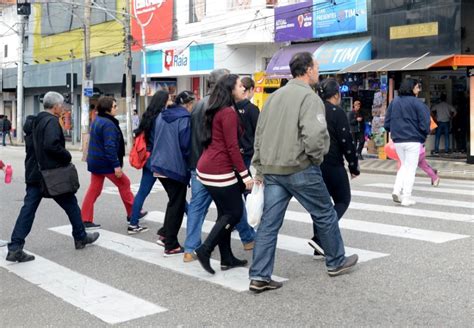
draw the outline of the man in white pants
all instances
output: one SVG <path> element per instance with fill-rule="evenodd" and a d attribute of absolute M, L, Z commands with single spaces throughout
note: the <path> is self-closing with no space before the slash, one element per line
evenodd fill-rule
<path fill-rule="evenodd" d="M 401 162 L 401 166 L 397 174 L 392 196 L 393 200 L 403 206 L 410 206 L 416 203 L 411 197 L 414 182 L 418 163 L 420 148 L 425 141 L 430 131 L 430 110 L 422 101 L 416 98 L 421 89 L 421 85 L 416 79 L 405 79 L 400 86 L 399 95 L 390 104 L 387 110 L 384 127 L 387 131 L 391 133 L 391 137 L 395 145 L 396 150 Z"/>

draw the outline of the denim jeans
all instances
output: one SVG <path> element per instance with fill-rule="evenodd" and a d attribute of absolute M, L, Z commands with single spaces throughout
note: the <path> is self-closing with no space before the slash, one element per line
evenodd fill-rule
<path fill-rule="evenodd" d="M 439 153 L 439 146 L 442 133 L 443 135 L 444 133 L 445 141 L 445 148 L 446 154 L 449 150 L 449 136 L 450 122 L 438 122 L 438 126 L 436 130 L 435 143 L 435 151 Z"/>
<path fill-rule="evenodd" d="M 134 225 L 134 226 L 139 224 L 139 217 L 145 201 L 147 197 L 150 193 L 155 183 L 157 178 L 153 176 L 153 172 L 145 166 L 142 170 L 142 177 L 140 183 L 139 189 L 135 197 L 132 209 L 132 213 L 130 223 L 130 225 Z"/>
<path fill-rule="evenodd" d="M 344 246 L 338 225 L 338 219 L 322 177 L 320 166 L 311 166 L 300 172 L 289 175 L 264 175 L 265 186 L 264 193 L 264 210 L 256 236 L 253 257 L 253 262 L 249 272 L 250 280 L 270 281 L 272 276 L 278 233 L 282 225 L 286 210 L 291 199 L 293 197 L 309 212 L 317 228 L 322 247 L 325 251 L 327 268 L 332 269 L 338 267 L 344 263 L 345 259 Z"/>
<path fill-rule="evenodd" d="M 201 245 L 201 236 L 202 226 L 208 211 L 210 205 L 212 201 L 212 199 L 209 193 L 202 183 L 197 178 L 196 170 L 191 170 L 191 192 L 192 194 L 187 213 L 187 221 L 186 238 L 184 246 L 186 253 L 191 253 Z M 247 223 L 247 215 L 245 210 L 241 220 L 235 227 L 239 232 L 240 237 L 243 243 L 247 243 L 253 241 L 255 236 L 255 230 Z"/>
<path fill-rule="evenodd" d="M 22 249 L 25 243 L 25 239 L 31 231 L 36 212 L 42 199 L 41 190 L 39 186 L 27 184 L 26 189 L 26 194 L 24 199 L 24 203 L 21 209 L 11 236 L 11 241 L 8 245 L 8 250 L 11 251 Z M 82 240 L 87 236 L 82 222 L 80 209 L 76 198 L 74 194 L 64 194 L 54 198 L 54 200 L 67 214 L 73 229 L 72 230 L 72 234 L 75 240 Z"/>

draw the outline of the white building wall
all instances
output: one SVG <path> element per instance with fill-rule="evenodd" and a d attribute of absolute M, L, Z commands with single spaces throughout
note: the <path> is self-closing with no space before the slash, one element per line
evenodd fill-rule
<path fill-rule="evenodd" d="M 18 35 L 19 27 L 19 20 L 16 11 L 16 6 L 5 7 L 2 11 L 2 16 L 0 16 L 0 64 L 1 68 L 8 68 L 15 67 L 18 60 L 18 55 L 19 39 Z M 5 53 L 5 46 L 7 46 L 7 53 Z"/>

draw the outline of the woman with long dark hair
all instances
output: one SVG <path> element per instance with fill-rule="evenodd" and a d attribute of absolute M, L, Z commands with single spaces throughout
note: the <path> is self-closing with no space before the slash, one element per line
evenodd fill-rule
<path fill-rule="evenodd" d="M 399 91 L 399 96 L 394 99 L 389 106 L 385 118 L 384 126 L 387 131 L 391 133 L 391 138 L 394 142 L 397 154 L 401 162 L 401 166 L 397 173 L 392 195 L 393 201 L 399 203 L 403 206 L 411 206 L 416 204 L 411 195 L 415 179 L 416 171 L 419 160 L 420 149 L 424 143 L 430 131 L 430 109 L 419 99 L 415 97 L 421 91 L 421 85 L 418 80 L 409 78 L 402 81 Z"/>
<path fill-rule="evenodd" d="M 338 219 L 340 220 L 349 206 L 351 195 L 350 185 L 347 172 L 344 166 L 344 157 L 349 164 L 348 167 L 352 178 L 356 177 L 360 174 L 356 149 L 353 141 L 349 122 L 344 111 L 340 106 L 341 98 L 340 87 L 335 79 L 330 78 L 321 82 L 318 86 L 317 90 L 325 105 L 325 111 L 327 126 L 330 138 L 330 147 L 328 152 L 324 157 L 323 163 L 320 166 L 323 179 L 330 195 L 333 200 Z M 317 231 L 315 226 L 313 226 L 314 236 L 308 243 L 314 250 L 315 258 L 319 258 L 324 256 L 324 251 L 321 246 Z"/>
<path fill-rule="evenodd" d="M 190 91 L 184 91 L 176 96 L 175 104 L 170 106 L 157 117 L 154 132 L 154 148 L 151 157 L 151 167 L 154 176 L 158 178 L 162 184 L 167 194 L 169 199 L 166 210 L 163 228 L 158 231 L 160 238 L 158 242 L 164 243 L 165 250 L 164 256 L 182 255 L 184 250 L 178 241 L 178 233 L 181 226 L 185 211 L 187 187 L 190 179 L 190 174 L 187 162 L 190 154 L 191 140 L 191 113 L 195 99 L 195 95 Z"/>
<path fill-rule="evenodd" d="M 98 115 L 91 125 L 90 137 L 87 160 L 88 171 L 91 172 L 91 182 L 83 201 L 81 213 L 83 222 L 86 229 L 99 229 L 100 225 L 94 223 L 94 205 L 102 190 L 105 178 L 109 179 L 111 182 L 117 186 L 122 200 L 126 209 L 127 217 L 131 215 L 134 198 L 130 186 L 130 180 L 122 170 L 125 153 L 125 145 L 123 136 L 118 121 L 115 117 L 118 113 L 115 99 L 111 97 L 101 97 L 98 101 L 97 107 Z"/>
<path fill-rule="evenodd" d="M 153 150 L 154 126 L 156 119 L 163 110 L 171 103 L 168 91 L 160 90 L 155 93 L 147 109 L 143 115 L 138 128 L 134 131 L 135 137 L 143 133 L 144 134 L 147 147 L 147 151 L 151 153 Z M 144 203 L 155 183 L 157 178 L 152 175 L 150 160 L 149 158 L 142 170 L 142 176 L 139 189 L 135 197 L 135 200 L 133 204 L 132 213 L 127 231 L 129 235 L 147 231 L 147 227 L 139 225 L 139 220 L 146 214 L 141 212 L 141 210 Z"/>
<path fill-rule="evenodd" d="M 251 189 L 254 181 L 250 176 L 241 155 L 238 139 L 243 132 L 235 106 L 236 102 L 245 99 L 245 90 L 238 76 L 234 74 L 230 74 L 219 79 L 209 98 L 209 106 L 205 113 L 203 137 L 203 145 L 205 149 L 197 165 L 198 180 L 204 185 L 209 192 L 217 207 L 218 215 L 217 221 L 202 245 L 195 250 L 196 256 L 203 268 L 211 274 L 215 273 L 210 264 L 210 256 L 218 244 L 221 256 L 221 270 L 226 270 L 247 265 L 247 261 L 238 259 L 232 254 L 231 245 L 231 232 L 242 216 L 243 210 L 242 194 L 245 189 Z"/>

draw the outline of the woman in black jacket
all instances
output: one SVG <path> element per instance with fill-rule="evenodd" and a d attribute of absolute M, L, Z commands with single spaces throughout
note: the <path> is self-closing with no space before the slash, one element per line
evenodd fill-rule
<path fill-rule="evenodd" d="M 349 206 L 351 198 L 350 184 L 346 170 L 344 166 L 344 157 L 349 164 L 348 167 L 352 178 L 356 177 L 360 174 L 357 155 L 346 114 L 343 109 L 339 107 L 341 100 L 339 85 L 335 79 L 330 78 L 325 80 L 318 86 L 317 90 L 319 95 L 323 100 L 325 105 L 327 126 L 330 137 L 330 146 L 329 151 L 325 156 L 321 168 L 323 178 L 329 192 L 334 202 L 334 208 L 337 214 L 339 221 Z M 309 245 L 314 248 L 314 256 L 318 258 L 324 256 L 324 251 L 321 246 L 315 226 L 313 226 L 314 236 L 309 242 Z"/>

